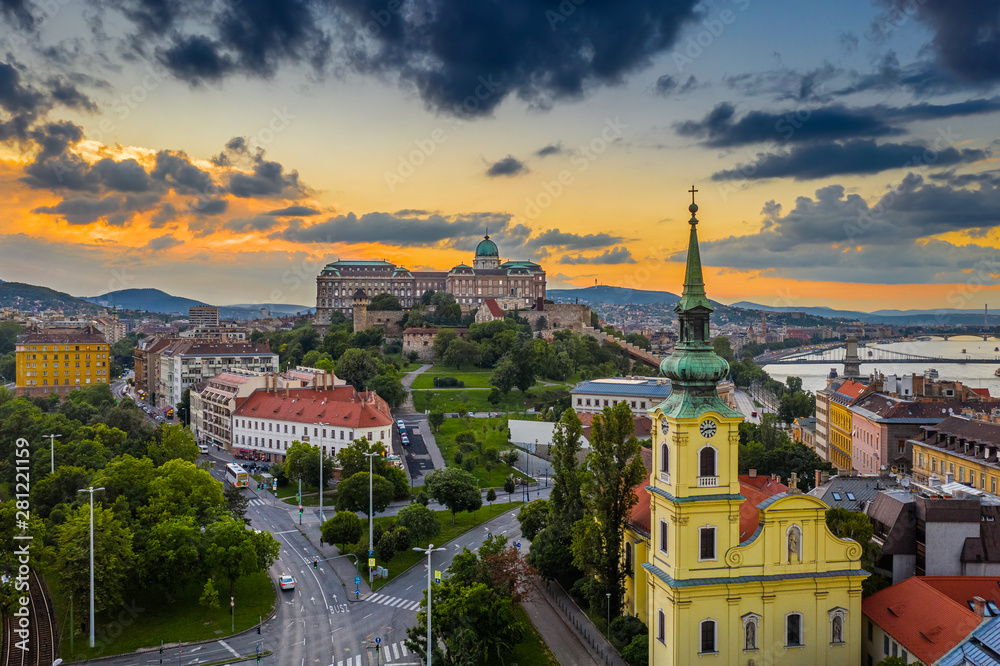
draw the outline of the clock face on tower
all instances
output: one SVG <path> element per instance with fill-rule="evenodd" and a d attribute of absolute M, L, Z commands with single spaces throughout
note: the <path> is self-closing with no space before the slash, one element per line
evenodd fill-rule
<path fill-rule="evenodd" d="M 701 423 L 700 428 L 700 432 L 703 437 L 708 438 L 712 438 L 716 433 L 717 429 L 717 425 L 712 419 L 707 419 Z"/>

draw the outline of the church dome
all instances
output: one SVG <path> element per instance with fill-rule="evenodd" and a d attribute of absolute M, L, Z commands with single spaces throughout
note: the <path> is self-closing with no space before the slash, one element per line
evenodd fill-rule
<path fill-rule="evenodd" d="M 483 240 L 478 243 L 476 250 L 476 257 L 499 257 L 499 251 L 497 245 L 490 239 L 489 235 L 485 235 Z"/>

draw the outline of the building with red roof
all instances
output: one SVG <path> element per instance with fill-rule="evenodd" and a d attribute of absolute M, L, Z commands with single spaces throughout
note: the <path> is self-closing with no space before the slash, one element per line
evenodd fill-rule
<path fill-rule="evenodd" d="M 901 658 L 907 663 L 918 661 L 929 665 L 939 663 L 943 657 L 967 640 L 984 622 L 1000 613 L 997 602 L 1000 579 L 993 577 L 912 577 L 864 599 L 862 604 L 865 638 L 863 645 L 864 664 L 876 664 L 889 656 Z"/>

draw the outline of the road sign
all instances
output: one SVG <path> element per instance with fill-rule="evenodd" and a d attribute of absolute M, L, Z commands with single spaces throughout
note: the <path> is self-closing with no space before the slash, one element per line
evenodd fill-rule
<path fill-rule="evenodd" d="M 381 638 L 380 637 L 376 637 L 375 639 L 375 643 L 378 644 L 382 643 L 381 642 Z"/>
<path fill-rule="evenodd" d="M 515 541 L 515 545 L 517 549 L 520 549 L 521 545 L 521 542 L 517 541 L 516 543 Z"/>
<path fill-rule="evenodd" d="M 361 577 L 360 576 L 356 576 L 354 580 L 355 584 L 356 585 L 360 585 L 362 581 Z"/>
<path fill-rule="evenodd" d="M 356 595 L 359 595 L 360 594 L 360 590 L 358 589 L 356 589 L 355 592 Z"/>
<path fill-rule="evenodd" d="M 435 581 L 440 582 L 442 578 L 442 572 L 439 570 L 435 570 L 434 575 L 434 577 Z"/>
<path fill-rule="evenodd" d="M 374 551 L 370 549 L 368 552 L 368 556 L 371 557 L 375 556 L 374 555 Z"/>
<path fill-rule="evenodd" d="M 231 607 L 234 607 L 234 597 L 231 597 Z"/>
<path fill-rule="evenodd" d="M 375 559 L 374 557 L 370 557 L 368 562 L 368 566 L 371 567 L 377 566 L 375 564 Z"/>

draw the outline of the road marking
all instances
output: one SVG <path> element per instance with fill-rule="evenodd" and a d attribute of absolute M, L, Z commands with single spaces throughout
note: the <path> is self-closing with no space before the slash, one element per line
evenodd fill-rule
<path fill-rule="evenodd" d="M 370 612 L 368 615 L 364 616 L 363 620 L 364 619 L 366 619 L 372 615 Z"/>
<path fill-rule="evenodd" d="M 219 640 L 218 643 L 228 650 L 231 653 L 238 658 L 241 656 L 239 653 L 223 640 Z"/>
<path fill-rule="evenodd" d="M 374 601 L 383 596 L 379 593 L 376 593 L 376 594 L 370 597 L 369 597 L 368 601 Z"/>
<path fill-rule="evenodd" d="M 392 647 L 395 659 L 399 659 L 400 658 L 400 654 L 398 648 L 398 643 L 393 643 Z"/>

